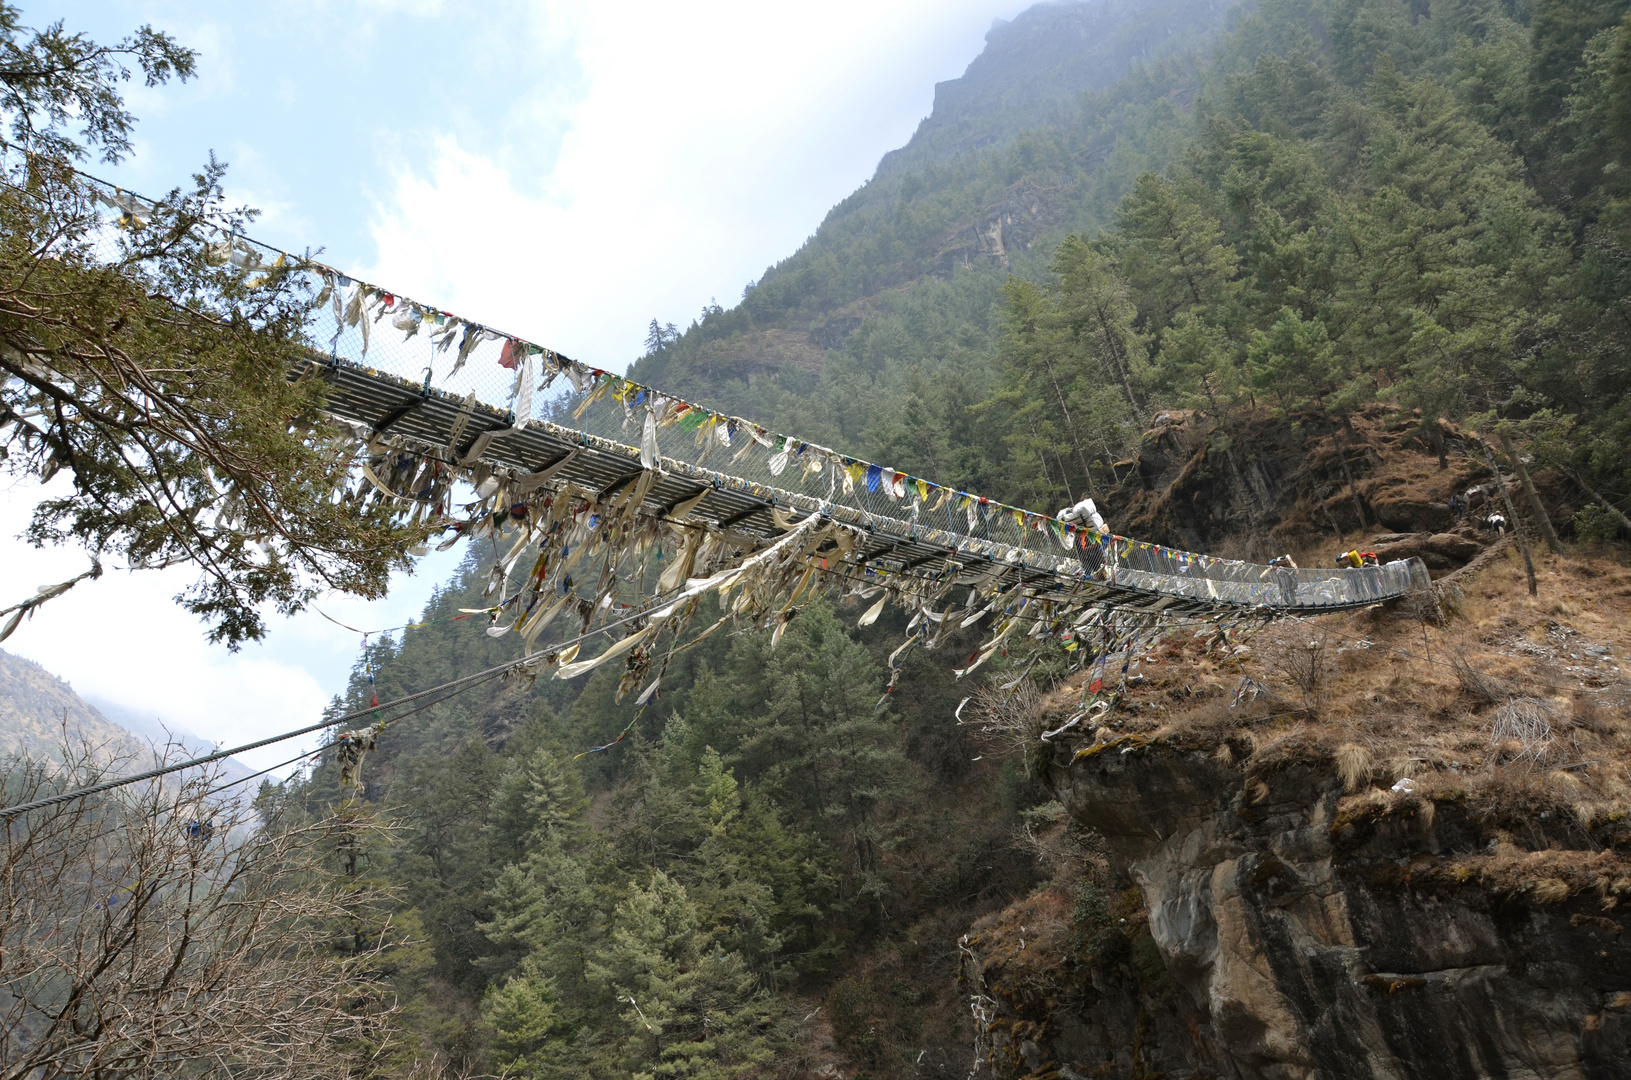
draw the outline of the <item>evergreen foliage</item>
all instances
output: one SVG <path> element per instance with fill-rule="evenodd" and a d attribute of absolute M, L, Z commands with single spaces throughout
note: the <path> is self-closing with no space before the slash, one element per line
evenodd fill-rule
<path fill-rule="evenodd" d="M 126 207 L 108 258 L 105 222 L 94 191 L 73 167 L 91 157 L 114 163 L 130 152 L 134 123 L 119 90 L 138 68 L 150 88 L 194 74 L 196 55 L 149 26 L 108 47 L 54 25 L 31 31 L 14 6 L 0 2 L 0 473 L 72 482 L 36 505 L 26 535 L 36 545 L 76 543 L 98 558 L 119 555 L 135 568 L 190 564 L 200 577 L 178 600 L 210 625 L 210 638 L 233 647 L 264 634 L 263 606 L 291 613 L 328 588 L 377 597 L 425 531 L 393 521 L 386 508 L 332 497 L 349 480 L 341 433 L 323 421 L 321 381 L 288 379 L 293 364 L 309 355 L 305 329 L 314 299 L 281 264 L 253 276 L 238 273 L 212 245 L 212 228 L 235 232 L 254 219 L 254 212 L 224 208 L 223 166 L 215 161 L 140 215 Z"/>
<path fill-rule="evenodd" d="M 1135 14 L 1103 43 L 1077 46 L 1099 66 L 1069 92 L 1025 90 L 1025 55 L 1071 56 L 995 32 L 978 79 L 949 90 L 919 135 L 728 311 L 714 304 L 684 331 L 653 320 L 634 378 L 915 473 L 1043 510 L 1122 484 L 1117 466 L 1160 410 L 1191 407 L 1221 421 L 1277 413 L 1335 432 L 1362 409 L 1386 408 L 1425 426 L 1442 416 L 1503 431 L 1622 501 L 1631 481 L 1631 16 L 1621 0 L 1264 0 L 1222 21 L 1222 6 L 1175 0 L 1150 9 L 1188 28 L 1171 34 Z M 824 1001 L 843 1048 L 874 1075 L 909 1076 L 928 1010 L 925 986 L 953 987 L 956 935 L 980 912 L 1030 888 L 1036 869 L 1011 841 L 1023 811 L 1043 798 L 1020 761 L 988 762 L 950 717 L 968 687 L 946 677 L 961 639 L 934 656 L 910 656 L 896 694 L 884 696 L 886 658 L 905 629 L 894 616 L 855 631 L 850 610 L 807 604 L 775 647 L 764 633 L 718 634 L 675 660 L 650 706 L 616 705 L 616 674 L 487 686 L 394 724 L 366 766 L 364 796 L 400 825 L 390 847 L 368 853 L 366 872 L 393 884 L 412 941 L 383 956 L 416 1038 L 459 1066 L 539 1076 L 758 1076 L 814 1037 L 803 1024 Z M 457 609 L 480 606 L 487 567 L 478 551 L 425 609 L 424 624 L 365 650 L 382 699 L 422 689 L 514 656 L 514 637 L 489 638 Z M 332 805 L 347 794 L 328 765 L 263 797 L 286 813 Z M 366 705 L 370 688 L 360 665 L 336 712 Z M 1613 520 L 1595 512 L 1575 519 L 1580 538 L 1609 536 Z M 1085 891 L 1078 915 L 1085 936 L 1109 916 Z M 766 342 L 810 362 L 767 361 Z"/>
<path fill-rule="evenodd" d="M 947 139 L 949 112 L 833 213 L 801 252 L 771 270 L 729 311 L 713 307 L 683 332 L 654 322 L 635 377 L 918 473 L 1046 510 L 1121 483 L 1116 464 L 1160 409 L 1193 408 L 1221 420 L 1276 412 L 1333 431 L 1368 407 L 1496 425 L 1618 498 L 1631 490 L 1628 340 L 1631 285 L 1631 26 L 1622 4 L 1578 5 L 1470 0 L 1264 0 L 1204 48 L 1184 38 L 1071 101 L 970 112 L 969 125 L 992 124 L 986 142 Z M 891 1055 L 926 1023 L 920 995 L 876 959 L 954 937 L 976 911 L 1028 887 L 1033 871 L 1007 838 L 1040 793 L 1017 759 L 972 774 L 979 752 L 948 719 L 965 689 L 945 678 L 946 655 L 910 658 L 898 691 L 879 706 L 887 655 L 904 627 L 847 628 L 848 613 L 818 602 L 803 609 L 774 649 L 765 634 L 719 635 L 681 657 L 627 740 L 605 755 L 572 756 L 616 737 L 634 713 L 613 703 L 615 675 L 480 692 L 394 727 L 369 777 L 369 795 L 399 809 L 406 831 L 390 858 L 409 924 L 424 927 L 422 952 L 402 959 L 398 984 L 427 1042 L 472 1063 L 528 1076 L 756 1076 L 806 1038 L 797 1020 L 823 1001 L 846 1052 L 875 1075 L 910 1075 L 912 1060 Z M 508 656 L 506 643 L 442 620 L 371 649 L 382 695 L 420 688 Z M 1030 215 L 1035 232 L 999 256 L 968 241 L 998 215 Z M 811 341 L 820 365 L 762 365 L 753 350 L 772 333 Z M 479 594 L 485 571 L 474 559 L 425 614 L 445 620 Z M 1574 524 L 1582 540 L 1612 534 L 1608 514 L 1583 514 Z M 951 966 L 920 955 L 914 976 L 951 985 Z M 335 782 L 319 769 L 302 797 L 332 798 Z M 360 678 L 340 706 L 364 700 Z"/>

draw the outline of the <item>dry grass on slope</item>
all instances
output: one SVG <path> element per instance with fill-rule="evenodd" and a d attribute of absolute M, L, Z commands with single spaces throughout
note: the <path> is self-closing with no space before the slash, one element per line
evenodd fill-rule
<path fill-rule="evenodd" d="M 1487 837 L 1490 848 L 1477 860 L 1445 865 L 1437 873 L 1540 882 L 1559 898 L 1593 883 L 1610 903 L 1631 886 L 1616 869 L 1581 864 L 1587 854 L 1631 838 L 1631 684 L 1621 666 L 1631 655 L 1631 572 L 1624 549 L 1581 553 L 1541 562 L 1539 598 L 1529 598 L 1517 552 L 1512 548 L 1440 589 L 1448 598 L 1444 615 L 1406 603 L 1351 613 L 1280 622 L 1234 644 L 1179 634 L 1139 659 L 1140 681 L 1092 736 L 1098 743 L 1130 735 L 1211 752 L 1257 773 L 1291 762 L 1322 764 L 1348 791 L 1339 811 L 1343 824 L 1393 815 L 1431 816 L 1435 806 L 1456 803 Z M 1043 702 L 1055 714 L 1074 709 L 1080 694 L 1081 676 Z M 1561 864 L 1550 868 L 1516 866 L 1537 858 Z M 1577 849 L 1566 857 L 1546 849 Z"/>

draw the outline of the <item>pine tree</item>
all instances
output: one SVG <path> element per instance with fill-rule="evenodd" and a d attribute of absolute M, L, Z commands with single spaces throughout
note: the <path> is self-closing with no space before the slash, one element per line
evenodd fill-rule
<path fill-rule="evenodd" d="M 1532 57 L 1530 71 L 1530 114 L 1536 125 L 1546 125 L 1561 113 L 1579 71 L 1581 56 L 1589 40 L 1600 31 L 1614 25 L 1631 6 L 1626 0 L 1534 0 L 1532 18 Z"/>
<path fill-rule="evenodd" d="M 613 995 L 619 1008 L 621 1032 L 600 1057 L 603 1067 L 640 1078 L 665 1077 L 723 1078 L 746 1075 L 772 1061 L 777 1044 L 776 1008 L 738 956 L 720 949 L 703 929 L 695 907 L 683 886 L 659 870 L 643 885 L 631 882 L 625 899 L 616 906 L 611 932 L 591 966 L 591 978 Z"/>
<path fill-rule="evenodd" d="M 1350 381 L 1337 361 L 1336 350 L 1323 323 L 1317 319 L 1303 320 L 1293 308 L 1285 307 L 1269 330 L 1255 332 L 1248 354 L 1248 366 L 1253 384 L 1275 400 L 1282 410 L 1289 413 L 1301 412 L 1311 406 L 1323 411 Z"/>
<path fill-rule="evenodd" d="M 1050 506 L 1061 498 L 1073 501 L 1092 489 L 1090 423 L 1095 402 L 1083 392 L 1087 385 L 1071 349 L 1071 340 L 1048 292 L 1033 283 L 1014 279 L 1005 288 L 1007 307 L 1002 352 L 1003 380 L 982 411 L 998 413 L 1007 433 L 1008 464 L 1017 496 L 1026 501 L 1041 501 Z"/>
<path fill-rule="evenodd" d="M 264 608 L 296 612 L 320 592 L 335 589 L 376 598 L 426 531 L 397 522 L 394 506 L 333 498 L 350 480 L 346 436 L 323 418 L 323 380 L 288 378 L 295 364 L 309 357 L 305 323 L 316 298 L 286 264 L 249 276 L 211 257 L 212 234 L 241 231 L 255 216 L 248 209 L 224 213 L 223 166 L 212 160 L 186 188 L 175 188 L 141 214 L 126 210 L 112 251 L 97 252 L 107 228 L 93 187 L 72 166 L 94 156 L 112 164 L 130 153 L 134 122 L 119 90 L 137 67 L 150 87 L 193 76 L 197 56 L 149 26 L 107 48 L 58 24 L 35 32 L 22 27 L 17 8 L 0 2 L 0 319 L 0 471 L 45 482 L 60 473 L 72 483 L 35 506 L 26 536 L 37 545 L 79 544 L 99 559 L 117 554 L 135 568 L 190 564 L 201 576 L 179 599 L 210 626 L 210 639 L 234 647 L 265 634 Z"/>
<path fill-rule="evenodd" d="M 1118 232 L 1112 243 L 1121 274 L 1139 300 L 1139 317 L 1146 333 L 1159 333 L 1185 308 L 1221 311 L 1232 298 L 1239 257 L 1225 242 L 1222 223 L 1203 203 L 1203 190 L 1189 177 L 1181 184 L 1147 173 L 1139 177 L 1116 211 Z"/>
<path fill-rule="evenodd" d="M 492 1033 L 491 1054 L 493 1061 L 511 1075 L 542 1076 L 556 1073 L 562 1053 L 560 1047 L 550 1045 L 563 1033 L 553 980 L 545 972 L 534 970 L 530 969 L 509 979 L 488 992 L 481 1002 L 482 1019 Z"/>
<path fill-rule="evenodd" d="M 608 1003 L 589 977 L 590 957 L 601 922 L 601 905 L 593 876 L 602 860 L 582 820 L 588 806 L 580 779 L 563 752 L 544 744 L 513 763 L 498 786 L 491 826 L 494 850 L 514 859 L 498 871 L 486 895 L 490 917 L 477 926 L 491 949 L 476 965 L 493 982 L 484 999 L 483 1016 L 502 1062 L 535 1076 L 572 1075 L 581 1042 L 599 1026 L 596 1018 Z"/>
<path fill-rule="evenodd" d="M 1107 259 L 1080 238 L 1073 235 L 1060 244 L 1052 269 L 1059 280 L 1057 291 L 1061 313 L 1084 362 L 1098 369 L 1125 394 L 1128 413 L 1138 425 L 1147 420 L 1147 407 L 1138 387 L 1144 376 L 1144 344 L 1134 327 L 1136 312 L 1125 284 L 1115 275 Z"/>

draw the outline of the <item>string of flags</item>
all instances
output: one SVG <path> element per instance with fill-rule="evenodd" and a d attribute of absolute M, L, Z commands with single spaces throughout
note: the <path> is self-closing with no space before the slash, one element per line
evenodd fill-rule
<path fill-rule="evenodd" d="M 1250 702 L 1267 689 L 1261 683 L 1247 676 L 1242 676 L 1237 686 L 1231 695 L 1229 708 L 1233 710 L 1243 702 Z"/>
<path fill-rule="evenodd" d="M 857 596 L 866 605 L 858 626 L 874 624 L 890 601 L 910 612 L 905 639 L 888 658 L 890 673 L 880 709 L 896 687 L 910 649 L 937 647 L 948 632 L 985 621 L 990 635 L 955 674 L 961 680 L 1020 641 L 1057 644 L 1095 672 L 1084 688 L 1091 699 L 1126 689 L 1133 659 L 1182 621 L 1126 612 L 1108 600 L 1076 601 L 1004 580 L 1000 567 L 950 563 L 937 578 L 895 573 L 852 561 L 862 545 L 861 531 L 819 515 L 775 510 L 777 524 L 788 531 L 765 549 L 692 516 L 695 498 L 662 515 L 643 506 L 655 470 L 608 496 L 565 482 L 539 484 L 534 476 L 493 469 L 480 462 L 455 470 L 473 486 L 477 501 L 464 505 L 465 517 L 453 516 L 445 460 L 358 430 L 365 476 L 350 497 L 403 499 L 403 506 L 426 505 L 445 518 L 443 549 L 463 538 L 493 543 L 494 559 L 486 588 L 489 606 L 463 609 L 456 618 L 486 616 L 488 636 L 518 635 L 529 653 L 545 628 L 563 617 L 578 621 L 580 631 L 643 606 L 649 609 L 622 639 L 591 659 L 578 659 L 577 646 L 542 653 L 526 672 L 532 677 L 552 666 L 558 678 L 571 678 L 620 660 L 618 702 L 637 692 L 636 705 L 652 702 L 669 659 L 731 623 L 769 631 L 777 643 L 801 604 L 820 592 Z M 685 641 L 687 626 L 702 596 L 717 592 L 723 615 L 700 634 Z M 1203 632 L 1227 642 L 1237 627 L 1208 623 Z M 638 713 L 615 740 L 584 753 L 604 752 L 624 740 L 640 717 Z M 1119 673 L 1107 667 L 1112 657 L 1120 659 Z"/>
<path fill-rule="evenodd" d="M 321 279 L 314 306 L 330 308 L 334 321 L 334 340 L 348 327 L 359 331 L 365 358 L 370 348 L 375 325 L 387 318 L 404 342 L 422 333 L 430 339 L 433 359 L 451 352 L 454 362 L 442 379 L 457 375 L 483 343 L 499 343 L 496 365 L 514 373 L 509 398 L 517 429 L 531 423 L 534 400 L 562 377 L 582 399 L 572 415 L 578 419 L 594 404 L 607 399 L 622 405 L 628 418 L 640 422 L 642 463 L 651 468 L 657 457 L 657 433 L 671 427 L 693 436 L 702 464 L 713 452 L 733 451 L 732 464 L 760 447 L 770 476 L 782 477 L 791 466 L 802 481 L 825 474 L 830 494 L 854 495 L 859 489 L 895 502 L 906 501 L 917 511 L 963 510 L 971 534 L 996 521 L 1011 521 L 1017 528 L 1050 535 L 1065 551 L 1120 542 L 1148 552 L 1153 545 L 1122 539 L 1088 526 L 1002 503 L 768 429 L 744 418 L 723 413 L 567 357 L 559 352 L 354 277 L 322 263 L 280 252 L 269 263 L 257 245 L 229 234 L 210 246 L 211 260 L 250 273 L 265 273 L 295 262 Z"/>
<path fill-rule="evenodd" d="M 769 475 L 781 478 L 791 466 L 800 480 L 826 475 L 829 498 L 862 492 L 909 504 L 914 528 L 923 513 L 962 510 L 970 536 L 988 535 L 990 525 L 1009 521 L 1017 530 L 1051 536 L 1064 551 L 1077 553 L 1111 582 L 1127 560 L 1147 561 L 1150 570 L 1207 579 L 1207 593 L 1218 598 L 1210 579 L 1241 581 L 1252 571 L 1264 583 L 1253 598 L 1264 604 L 1284 600 L 1285 583 L 1267 580 L 1270 569 L 1117 536 L 1104 528 L 1102 520 L 1076 521 L 1011 506 L 876 463 L 838 453 L 830 447 L 773 432 L 749 420 L 713 410 L 608 371 L 578 362 L 556 351 L 351 276 L 311 259 L 298 264 L 322 279 L 315 303 L 332 308 L 336 340 L 346 327 L 359 328 L 366 356 L 372 325 L 388 317 L 404 342 L 423 332 L 432 341 L 432 358 L 453 351 L 454 362 L 445 379 L 460 371 L 483 342 L 499 342 L 496 365 L 515 373 L 509 395 L 516 430 L 531 422 L 535 398 L 563 376 L 580 399 L 572 415 L 579 420 L 595 404 L 606 400 L 623 406 L 625 430 L 638 426 L 641 465 L 657 468 L 659 431 L 673 427 L 694 438 L 700 465 L 715 451 L 732 451 L 732 465 L 759 448 Z M 246 242 L 230 236 L 220 246 L 228 260 L 246 272 L 283 265 L 290 256 L 280 252 L 270 265 Z M 487 445 L 479 440 L 464 456 L 478 458 Z"/>
<path fill-rule="evenodd" d="M 628 420 L 641 420 L 640 459 L 646 468 L 656 467 L 658 431 L 676 426 L 695 437 L 703 461 L 714 449 L 734 449 L 733 464 L 758 447 L 764 452 L 767 472 L 778 478 L 794 465 L 802 480 L 825 473 L 832 496 L 839 488 L 846 497 L 860 491 L 910 503 L 914 525 L 920 511 L 963 510 L 971 535 L 996 522 L 1010 521 L 1017 529 L 1051 535 L 1065 551 L 1098 550 L 1107 575 L 1113 579 L 1119 561 L 1141 556 L 1158 572 L 1239 581 L 1252 572 L 1266 584 L 1259 598 L 1264 603 L 1280 602 L 1270 569 L 1116 536 L 1094 521 L 1078 522 L 1015 507 L 769 430 L 744 418 L 721 413 L 570 358 L 541 345 L 349 275 L 333 267 L 249 240 L 225 227 L 206 249 L 210 262 L 250 274 L 268 274 L 283 267 L 316 275 L 315 307 L 332 309 L 335 342 L 347 326 L 359 329 L 366 357 L 374 325 L 387 318 L 404 342 L 422 334 L 431 341 L 433 359 L 451 352 L 455 360 L 445 379 L 460 371 L 482 343 L 499 342 L 497 366 L 514 373 L 509 397 L 517 429 L 531 422 L 535 396 L 563 376 L 582 399 L 573 416 L 578 419 L 596 402 L 609 399 L 622 405 Z M 97 199 L 115 211 L 120 228 L 141 229 L 157 205 L 117 186 L 86 176 Z M 466 455 L 477 458 L 487 446 L 478 443 Z"/>
<path fill-rule="evenodd" d="M 871 625 L 891 601 L 909 614 L 905 638 L 888 658 L 889 678 L 876 708 L 885 708 L 912 649 L 938 647 L 952 631 L 982 623 L 989 634 L 954 674 L 961 680 L 1020 643 L 1059 644 L 1075 662 L 1093 671 L 1084 688 L 1084 708 L 1129 680 L 1134 658 L 1176 624 L 1153 614 L 1130 617 L 1109 600 L 1010 578 L 995 546 L 966 561 L 949 557 L 936 574 L 895 572 L 862 561 L 865 532 L 822 513 L 772 512 L 783 533 L 766 545 L 692 516 L 705 492 L 660 513 L 646 509 L 645 499 L 664 467 L 658 442 L 679 435 L 694 440 L 698 466 L 717 453 L 736 466 L 753 454 L 770 476 L 825 483 L 828 498 L 880 498 L 909 508 L 914 529 L 923 513 L 961 514 L 971 538 L 988 537 L 996 524 L 1045 535 L 1089 565 L 1091 551 L 1109 582 L 1130 557 L 1183 574 L 1244 576 L 1261 568 L 1116 536 L 1095 516 L 1081 522 L 1029 511 L 851 456 L 694 403 L 342 272 L 223 232 L 205 248 L 209 262 L 247 275 L 296 270 L 315 275 L 314 307 L 334 317 L 333 348 L 348 328 L 359 332 L 364 357 L 384 321 L 405 342 L 418 337 L 429 342 L 431 368 L 450 357 L 446 380 L 473 361 L 484 344 L 499 347 L 479 354 L 509 374 L 513 431 L 533 422 L 534 402 L 562 379 L 577 399 L 574 420 L 599 403 L 621 406 L 627 441 L 638 446 L 639 476 L 609 492 L 582 488 L 561 471 L 578 451 L 535 473 L 497 466 L 482 458 L 495 432 L 460 446 L 474 393 L 444 447 L 338 420 L 348 437 L 339 449 L 357 468 L 337 499 L 392 506 L 399 518 L 443 534 L 438 551 L 465 539 L 494 546 L 484 608 L 462 609 L 459 618 L 486 616 L 489 637 L 517 636 L 530 660 L 516 670 L 530 680 L 549 670 L 564 680 L 616 663 L 618 703 L 631 695 L 642 710 L 657 697 L 670 660 L 728 625 L 769 631 L 774 648 L 803 604 L 823 593 L 870 601 L 858 624 Z M 593 657 L 578 659 L 580 645 L 535 649 L 545 630 L 561 619 L 578 623 L 580 637 L 595 626 L 628 625 L 624 635 Z M 342 779 L 349 784 L 378 731 L 371 727 L 342 736 Z M 120 228 L 139 229 L 154 207 L 114 188 L 101 197 L 118 211 Z M 687 633 L 702 599 L 716 596 L 720 616 L 697 634 Z M 585 753 L 603 752 L 625 739 L 641 712 L 616 739 Z M 466 483 L 474 498 L 454 503 Z M 374 704 L 372 664 L 364 660 Z"/>

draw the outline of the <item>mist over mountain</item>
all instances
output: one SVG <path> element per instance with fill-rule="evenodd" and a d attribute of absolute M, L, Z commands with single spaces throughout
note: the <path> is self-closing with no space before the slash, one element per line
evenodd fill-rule
<path fill-rule="evenodd" d="M 97 758 L 105 762 L 123 761 L 131 769 L 151 767 L 153 749 L 173 745 L 193 756 L 212 753 L 215 745 L 186 732 L 168 730 L 157 716 L 150 717 L 100 697 L 86 698 L 78 694 L 66 680 L 60 679 L 36 663 L 0 649 L 0 755 L 22 753 L 58 758 L 64 736 L 97 749 Z M 250 776 L 252 770 L 231 757 L 219 763 L 224 780 Z"/>
<path fill-rule="evenodd" d="M 1062 129 L 1078 119 L 1084 93 L 1109 87 L 1138 64 L 1146 64 L 1206 42 L 1234 4 L 1219 0 L 1061 0 L 1034 6 L 1011 20 L 996 20 L 986 37 L 986 45 L 961 77 L 936 84 L 934 107 L 905 146 L 883 155 L 872 184 L 911 169 L 1002 146 L 1026 131 Z"/>
<path fill-rule="evenodd" d="M 874 457 L 958 486 L 990 485 L 992 473 L 958 448 L 902 438 L 893 424 L 914 379 L 935 378 L 949 397 L 933 406 L 947 428 L 968 428 L 967 407 L 991 392 L 1000 291 L 1011 273 L 1041 279 L 1057 243 L 1071 232 L 1092 232 L 1110 223 L 1117 200 L 1141 171 L 1162 166 L 1181 149 L 1206 56 L 1235 6 L 1215 0 L 1110 0 L 1041 4 L 991 28 L 985 48 L 961 78 L 937 85 L 934 108 L 906 146 L 885 155 L 872 179 L 832 209 L 803 248 L 766 271 L 735 307 L 709 310 L 687 328 L 670 334 L 655 324 L 649 353 L 631 367 L 630 376 L 804 437 Z"/>
<path fill-rule="evenodd" d="M 0 649 L 0 752 L 11 753 L 25 752 L 55 756 L 64 734 L 105 749 L 106 756 L 133 755 L 146 748 L 133 732 L 112 721 L 74 692 L 70 684 L 50 674 L 38 664 Z"/>

